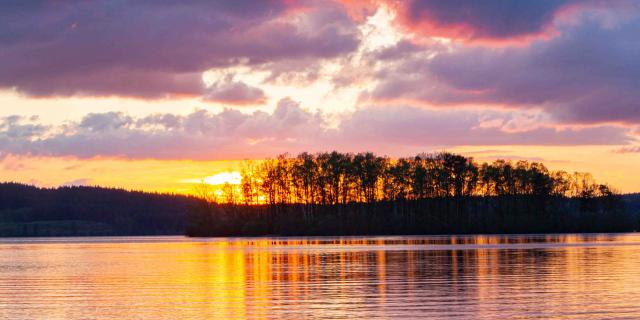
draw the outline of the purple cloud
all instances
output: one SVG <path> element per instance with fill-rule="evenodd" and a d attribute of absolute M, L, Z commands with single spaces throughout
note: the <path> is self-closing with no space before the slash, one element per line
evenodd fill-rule
<path fill-rule="evenodd" d="M 574 1 L 558 0 L 517 1 L 492 0 L 486 1 L 462 0 L 450 0 L 446 1 L 430 0 L 408 0 L 393 3 L 397 10 L 398 19 L 400 23 L 415 32 L 432 36 L 459 38 L 471 40 L 501 40 L 538 35 L 549 31 L 556 15 L 564 8 L 568 7 Z"/>
<path fill-rule="evenodd" d="M 544 110 L 563 123 L 592 124 L 607 122 L 634 124 L 640 123 L 640 93 L 637 89 L 640 85 L 640 44 L 637 34 L 640 29 L 640 19 L 627 17 L 618 19 L 613 22 L 593 14 L 585 14 L 573 23 L 565 25 L 560 29 L 560 34 L 552 39 L 535 41 L 526 46 L 514 46 L 493 48 L 485 46 L 453 45 L 453 50 L 449 51 L 436 46 L 423 46 L 422 52 L 416 53 L 415 49 L 408 50 L 404 57 L 394 61 L 375 75 L 381 82 L 371 93 L 370 98 L 383 101 L 408 100 L 424 104 L 449 106 L 462 105 L 498 105 L 511 108 L 538 108 Z M 425 53 L 435 53 L 435 57 L 427 60 Z"/>
<path fill-rule="evenodd" d="M 585 128 L 557 128 L 552 125 L 540 125 L 513 131 L 511 124 L 515 117 L 512 113 L 483 110 L 439 110 L 410 107 L 381 108 L 369 107 L 354 113 L 351 118 L 340 125 L 340 134 L 350 141 L 356 141 L 375 149 L 377 145 L 431 146 L 494 145 L 588 145 L 611 144 L 626 144 L 634 140 L 625 129 L 614 126 L 597 126 Z"/>
<path fill-rule="evenodd" d="M 509 126 L 518 116 L 509 112 L 495 111 L 451 110 L 447 111 L 409 107 L 370 107 L 357 111 L 334 127 L 330 126 L 321 114 L 306 111 L 291 99 L 282 99 L 273 113 L 259 111 L 248 114 L 229 109 L 216 114 L 201 110 L 185 115 L 159 114 L 136 118 L 117 112 L 86 115 L 81 121 L 35 130 L 27 129 L 39 126 L 36 119 L 6 118 L 0 125 L 0 148 L 5 154 L 43 156 L 70 156 L 88 158 L 99 156 L 138 159 L 188 159 L 213 160 L 269 157 L 283 152 L 322 151 L 333 149 L 345 151 L 357 151 L 370 150 L 396 156 L 440 148 L 468 145 L 554 145 L 627 144 L 635 141 L 624 128 L 613 126 L 598 126 L 578 128 L 555 128 L 551 125 L 540 125 L 515 131 Z"/>
<path fill-rule="evenodd" d="M 226 77 L 214 83 L 211 87 L 207 88 L 206 92 L 204 96 L 205 100 L 219 102 L 225 104 L 241 105 L 262 103 L 266 101 L 265 93 L 259 88 L 248 85 L 246 83 L 239 81 L 235 81 L 231 75 L 227 75 Z"/>
<path fill-rule="evenodd" d="M 337 4 L 327 3 L 321 6 L 299 6 L 284 0 L 249 1 L 241 0 L 167 2 L 163 1 L 57 1 L 1 2 L 0 7 L 0 88 L 11 88 L 28 95 L 41 97 L 82 95 L 91 96 L 108 96 L 113 95 L 146 98 L 159 98 L 181 96 L 199 96 L 205 89 L 202 84 L 201 73 L 208 69 L 243 64 L 252 65 L 289 59 L 328 58 L 352 51 L 358 46 L 359 34 L 355 25 Z"/>

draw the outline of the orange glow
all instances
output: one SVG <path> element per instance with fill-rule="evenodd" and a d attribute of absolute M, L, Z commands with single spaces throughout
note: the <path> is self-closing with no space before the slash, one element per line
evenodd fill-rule
<path fill-rule="evenodd" d="M 87 179 L 86 184 L 137 190 L 186 194 L 193 194 L 204 178 L 208 179 L 212 186 L 219 187 L 226 182 L 232 183 L 239 182 L 237 173 L 241 168 L 242 160 L 214 161 L 128 160 L 103 158 L 93 159 L 60 158 L 42 157 L 22 157 L 6 156 L 0 163 L 0 180 L 18 182 L 48 187 L 55 187 L 76 180 Z M 473 157 L 479 162 L 492 161 L 498 158 L 507 159 L 531 159 L 543 163 L 551 170 L 590 172 L 599 181 L 609 183 L 621 192 L 640 192 L 640 185 L 635 176 L 628 173 L 637 171 L 640 160 L 640 153 L 627 153 L 623 154 L 614 152 L 621 146 L 468 146 L 464 147 L 415 150 L 427 152 L 445 150 Z M 412 153 L 408 153 L 394 156 L 406 156 Z"/>
<path fill-rule="evenodd" d="M 182 160 L 178 161 L 166 160 L 129 160 L 102 158 L 88 159 L 37 157 L 16 157 L 10 156 L 0 161 L 0 180 L 33 184 L 43 187 L 56 187 L 77 180 L 86 180 L 86 185 L 95 185 L 153 192 L 164 192 L 186 194 L 193 194 L 195 188 L 203 178 L 214 176 L 221 172 L 233 172 L 238 170 L 241 161 L 237 160 L 223 161 L 198 161 Z"/>
<path fill-rule="evenodd" d="M 373 315 L 398 314 L 398 303 L 409 316 L 412 311 L 428 314 L 429 310 L 421 309 L 425 304 L 447 298 L 456 301 L 479 301 L 460 306 L 480 318 L 495 318 L 495 306 L 536 301 L 528 310 L 565 313 L 597 311 L 612 298 L 605 294 L 592 294 L 585 299 L 585 292 L 619 292 L 615 309 L 634 305 L 640 277 L 622 277 L 637 272 L 637 245 L 638 237 L 633 235 L 551 235 L 545 238 L 492 236 L 381 238 L 311 238 L 307 239 L 253 238 L 196 240 L 141 238 L 136 241 L 74 242 L 15 244 L 0 244 L 0 259 L 32 265 L 47 265 L 47 268 L 7 269 L 0 277 L 0 301 L 8 305 L 55 304 L 54 308 L 31 308 L 29 316 L 14 313 L 12 318 L 85 318 L 100 315 L 105 318 L 131 318 L 143 312 L 146 317 L 163 319 L 177 315 L 183 318 L 238 319 L 269 319 L 286 317 L 289 305 L 296 305 L 296 319 L 312 317 L 320 312 L 323 317 L 365 319 Z M 556 299 L 538 299 L 529 295 L 532 288 L 543 293 L 560 293 Z M 440 316 L 459 311 L 436 308 L 431 311 Z M 589 277 L 611 273 L 617 277 Z M 509 284 L 508 293 L 503 292 L 505 282 Z"/>

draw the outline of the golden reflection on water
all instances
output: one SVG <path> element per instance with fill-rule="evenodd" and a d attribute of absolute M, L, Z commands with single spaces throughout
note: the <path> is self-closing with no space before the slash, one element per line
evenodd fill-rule
<path fill-rule="evenodd" d="M 578 319 L 627 317 L 640 318 L 640 236 L 634 234 L 603 235 L 480 236 L 399 237 L 373 238 L 250 238 L 197 240 L 178 237 L 133 238 L 13 239 L 0 241 L 0 319 L 123 319 L 138 318 L 161 319 L 189 318 L 194 319 L 279 319 L 464 318 L 485 319 L 508 318 L 573 318 Z"/>

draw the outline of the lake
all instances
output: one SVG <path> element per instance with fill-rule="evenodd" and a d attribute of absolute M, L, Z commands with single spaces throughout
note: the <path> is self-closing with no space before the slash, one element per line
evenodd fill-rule
<path fill-rule="evenodd" d="M 268 238 L 227 238 L 193 239 L 181 237 L 30 238 L 16 239 L 0 239 L 0 318 L 5 319 L 293 319 L 403 319 L 426 318 L 493 319 L 505 318 L 526 319 L 585 319 L 640 318 L 640 234 L 587 234 L 578 235 L 463 236 Z"/>

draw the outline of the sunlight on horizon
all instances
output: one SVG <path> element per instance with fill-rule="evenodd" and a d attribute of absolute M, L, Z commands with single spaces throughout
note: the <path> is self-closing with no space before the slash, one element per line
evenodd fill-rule
<path fill-rule="evenodd" d="M 222 185 L 227 184 L 237 185 L 241 183 L 242 179 L 240 172 L 236 171 L 227 171 L 223 172 L 201 178 L 197 178 L 185 179 L 179 181 L 182 183 L 188 183 L 193 184 L 204 183 L 210 185 Z"/>

